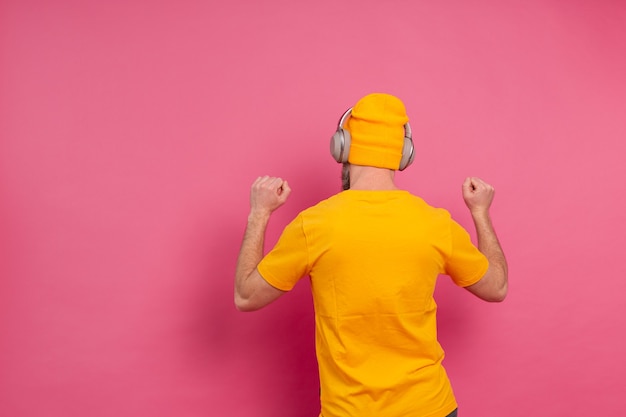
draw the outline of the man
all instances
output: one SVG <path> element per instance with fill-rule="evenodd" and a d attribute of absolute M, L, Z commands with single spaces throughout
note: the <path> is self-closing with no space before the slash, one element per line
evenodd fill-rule
<path fill-rule="evenodd" d="M 338 162 L 348 162 L 343 166 L 350 179 L 344 178 L 344 191 L 301 212 L 285 229 L 275 247 L 264 258 L 263 246 L 266 227 L 271 213 L 286 201 L 291 191 L 286 180 L 267 176 L 258 178 L 252 185 L 250 214 L 237 265 L 235 287 L 235 304 L 240 311 L 251 311 L 264 307 L 291 289 L 301 277 L 310 276 L 314 302 L 316 329 L 316 348 L 321 384 L 321 417 L 437 417 L 456 416 L 457 404 L 442 364 L 444 354 L 436 335 L 436 306 L 433 296 L 437 275 L 447 274 L 459 285 L 486 301 L 502 301 L 507 293 L 507 263 L 491 223 L 489 212 L 494 193 L 493 187 L 478 178 L 467 178 L 462 186 L 463 198 L 471 213 L 477 231 L 478 249 L 472 244 L 468 233 L 452 219 L 447 211 L 431 207 L 418 197 L 397 188 L 394 182 L 395 171 L 410 165 L 413 155 L 410 127 L 403 103 L 396 97 L 385 94 L 372 94 L 363 98 L 343 116 L 331 144 L 331 152 Z"/>

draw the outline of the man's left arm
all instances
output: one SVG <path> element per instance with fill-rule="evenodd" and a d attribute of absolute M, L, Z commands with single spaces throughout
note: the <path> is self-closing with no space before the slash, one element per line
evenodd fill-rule
<path fill-rule="evenodd" d="M 266 176 L 257 178 L 252 185 L 250 201 L 251 208 L 248 218 L 248 222 L 236 266 L 234 295 L 236 308 L 241 311 L 252 311 L 257 310 L 271 303 L 285 293 L 269 284 L 258 272 L 257 267 L 263 257 L 265 232 L 272 212 L 285 203 L 291 191 L 287 183 L 280 178 Z"/>

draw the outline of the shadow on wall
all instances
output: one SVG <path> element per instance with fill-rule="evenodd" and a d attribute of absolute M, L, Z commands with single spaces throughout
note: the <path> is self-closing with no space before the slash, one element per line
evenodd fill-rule
<path fill-rule="evenodd" d="M 197 266 L 188 279 L 191 284 L 187 290 L 192 301 L 186 309 L 185 320 L 190 325 L 184 343 L 185 368 L 212 391 L 212 410 L 229 410 L 229 415 L 282 416 L 316 416 L 319 411 L 319 385 L 314 340 L 314 314 L 308 278 L 303 278 L 294 289 L 269 306 L 256 312 L 243 313 L 236 310 L 233 299 L 233 286 L 236 260 L 243 235 L 248 208 L 244 206 L 226 213 L 222 216 L 203 219 L 205 226 L 195 227 L 189 240 L 190 263 Z M 277 218 L 274 232 L 279 232 L 277 225 L 288 222 L 308 201 L 291 201 L 291 207 Z M 316 190 L 310 179 L 301 176 L 292 182 L 308 184 L 305 200 L 329 190 Z M 272 239 L 267 238 L 266 251 L 271 247 Z M 223 207 L 235 207 L 228 203 Z"/>
<path fill-rule="evenodd" d="M 475 296 L 471 294 L 466 290 L 458 287 L 454 284 L 448 276 L 442 275 L 438 279 L 435 295 L 435 299 L 438 305 L 437 315 L 438 331 L 439 339 L 447 353 L 454 354 L 463 348 L 473 336 L 473 330 L 476 326 L 476 322 L 477 318 L 471 305 Z"/>

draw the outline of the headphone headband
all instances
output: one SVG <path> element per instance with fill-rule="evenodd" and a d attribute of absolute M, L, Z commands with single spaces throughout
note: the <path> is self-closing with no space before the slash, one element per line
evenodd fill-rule
<path fill-rule="evenodd" d="M 339 128 L 343 129 L 344 127 L 344 125 L 347 119 L 351 114 L 353 109 L 353 107 L 351 107 L 345 111 L 341 117 L 338 123 L 338 130 Z"/>
<path fill-rule="evenodd" d="M 338 125 L 338 129 L 345 129 L 344 125 L 346 121 L 351 115 L 353 108 L 354 107 L 349 107 L 343 114 L 339 120 Z M 409 122 L 408 122 L 404 124 L 405 136 L 407 138 L 412 140 L 412 131 Z"/>

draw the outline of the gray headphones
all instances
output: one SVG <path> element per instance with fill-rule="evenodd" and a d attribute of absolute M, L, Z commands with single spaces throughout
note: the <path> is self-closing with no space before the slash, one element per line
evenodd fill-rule
<path fill-rule="evenodd" d="M 351 114 L 353 108 L 349 108 L 342 116 L 339 120 L 337 130 L 333 135 L 330 142 L 330 152 L 334 159 L 339 163 L 347 163 L 350 149 L 351 139 L 350 132 L 344 129 L 345 122 Z M 408 121 L 404 126 L 405 133 L 404 138 L 404 142 L 401 159 L 398 170 L 402 171 L 410 165 L 414 159 L 414 147 L 412 139 L 412 132 Z"/>

